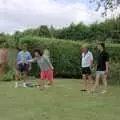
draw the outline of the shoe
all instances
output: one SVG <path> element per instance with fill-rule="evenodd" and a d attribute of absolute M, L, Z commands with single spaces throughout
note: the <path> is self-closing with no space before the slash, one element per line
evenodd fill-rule
<path fill-rule="evenodd" d="M 108 91 L 104 90 L 100 93 L 104 94 Z"/>
<path fill-rule="evenodd" d="M 51 86 L 52 86 L 52 83 L 49 83 L 46 85 Z"/>
<path fill-rule="evenodd" d="M 16 82 L 15 84 L 15 88 L 18 88 L 18 83 Z"/>
<path fill-rule="evenodd" d="M 44 89 L 45 88 L 40 88 L 40 91 L 43 91 Z"/>
<path fill-rule="evenodd" d="M 82 89 L 79 91 L 88 91 L 86 89 Z"/>
<path fill-rule="evenodd" d="M 23 87 L 26 88 L 27 87 L 25 82 L 24 84 L 23 82 Z"/>
<path fill-rule="evenodd" d="M 40 91 L 43 91 L 45 88 L 46 87 L 39 87 Z"/>
<path fill-rule="evenodd" d="M 17 84 L 16 86 L 15 84 L 15 88 L 18 88 Z"/>
<path fill-rule="evenodd" d="M 88 93 L 90 93 L 89 89 L 87 92 Z"/>

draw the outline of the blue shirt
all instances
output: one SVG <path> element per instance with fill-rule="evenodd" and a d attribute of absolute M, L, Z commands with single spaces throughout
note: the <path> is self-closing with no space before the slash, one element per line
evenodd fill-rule
<path fill-rule="evenodd" d="M 27 60 L 31 60 L 32 58 L 31 54 L 29 53 L 31 52 L 25 51 L 27 52 L 21 51 L 19 53 L 18 51 L 17 58 L 17 63 L 20 62 L 27 62 Z"/>

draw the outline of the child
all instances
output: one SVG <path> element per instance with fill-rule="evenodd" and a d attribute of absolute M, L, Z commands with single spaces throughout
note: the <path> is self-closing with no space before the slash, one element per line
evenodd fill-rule
<path fill-rule="evenodd" d="M 48 57 L 44 55 L 43 54 L 40 50 L 35 50 L 34 54 L 35 56 L 35 58 L 31 60 L 28 60 L 28 62 L 35 62 L 36 61 L 41 70 L 40 75 L 41 79 L 39 79 L 38 83 L 40 88 L 43 89 L 44 87 L 44 81 L 42 80 L 48 80 L 49 81 L 49 85 L 52 85 L 53 83 L 53 69 L 54 69 Z"/>
<path fill-rule="evenodd" d="M 24 80 L 23 85 L 23 87 L 26 87 L 27 75 L 30 69 L 31 69 L 31 65 L 28 61 L 27 63 L 27 60 L 31 60 L 32 58 L 32 57 L 29 51 L 27 51 L 27 46 L 25 43 L 22 47 L 22 50 L 18 52 L 17 57 L 16 64 L 17 62 L 16 68 L 17 66 L 16 79 L 17 81 L 15 87 L 18 87 L 19 85 L 19 84 L 18 80 L 22 80 L 23 79 Z"/>

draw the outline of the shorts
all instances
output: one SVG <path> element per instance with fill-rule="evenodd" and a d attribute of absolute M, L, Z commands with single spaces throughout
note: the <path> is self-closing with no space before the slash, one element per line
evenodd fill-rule
<path fill-rule="evenodd" d="M 40 74 L 41 79 L 44 80 L 52 81 L 53 79 L 53 71 L 51 70 L 47 70 L 49 71 L 41 71 Z"/>
<path fill-rule="evenodd" d="M 90 75 L 91 74 L 91 70 L 90 67 L 84 67 L 83 66 L 82 71 L 83 76 L 85 74 L 86 75 Z"/>
<path fill-rule="evenodd" d="M 99 76 L 104 75 L 105 75 L 105 71 L 96 71 L 96 75 L 101 75 Z"/>
<path fill-rule="evenodd" d="M 20 63 L 22 64 L 18 64 L 18 70 L 21 72 L 28 72 L 29 70 L 29 64 L 24 64 Z"/>

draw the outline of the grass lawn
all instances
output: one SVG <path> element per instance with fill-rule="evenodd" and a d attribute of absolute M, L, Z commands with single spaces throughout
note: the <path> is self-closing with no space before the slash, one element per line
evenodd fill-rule
<path fill-rule="evenodd" d="M 103 95 L 99 93 L 93 93 L 95 94 L 90 93 L 80 92 L 80 88 L 82 88 L 83 84 L 78 80 L 67 80 L 63 79 L 63 80 L 58 79 L 55 86 L 50 88 L 46 88 L 46 90 L 42 91 L 36 88 L 19 88 L 15 89 L 14 86 L 13 82 L 0 82 L 0 120 L 120 120 L 120 87 L 116 86 L 111 86 L 108 88 L 109 92 Z"/>

